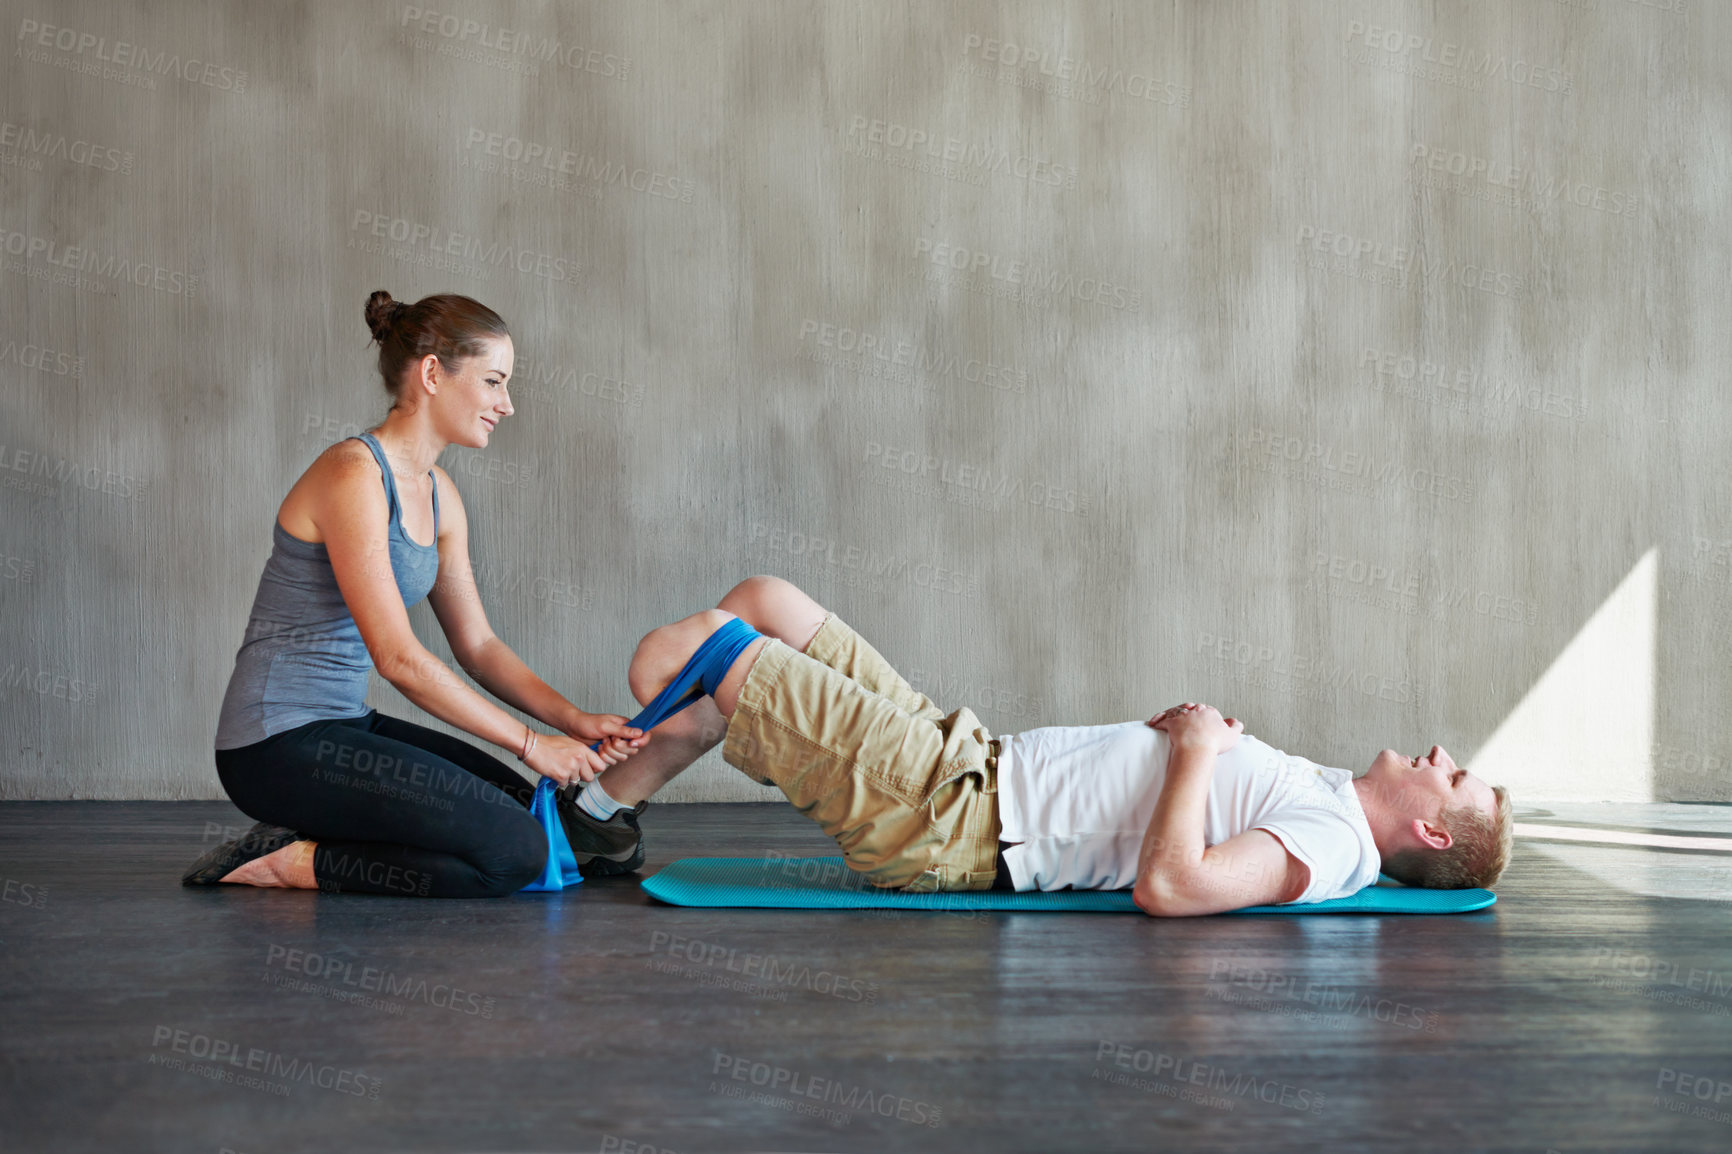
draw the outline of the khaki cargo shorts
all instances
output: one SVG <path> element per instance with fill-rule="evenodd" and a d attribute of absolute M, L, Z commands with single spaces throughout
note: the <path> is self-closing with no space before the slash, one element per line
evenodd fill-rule
<path fill-rule="evenodd" d="M 798 810 L 818 823 L 840 845 L 848 865 L 875 886 L 918 892 L 989 889 L 993 883 L 999 832 L 996 763 L 989 734 L 967 707 L 945 716 L 928 698 L 913 689 L 869 643 L 831 612 L 803 653 L 773 638 L 763 647 L 742 689 L 723 744 L 723 759 L 758 782 L 778 786 Z"/>

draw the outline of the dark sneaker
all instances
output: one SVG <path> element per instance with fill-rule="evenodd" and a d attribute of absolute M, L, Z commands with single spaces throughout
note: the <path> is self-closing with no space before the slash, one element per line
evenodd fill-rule
<path fill-rule="evenodd" d="M 286 828 L 258 822 L 239 838 L 223 843 L 201 856 L 182 877 L 182 884 L 187 886 L 214 885 L 240 866 L 269 854 L 300 839 L 296 832 Z"/>
<path fill-rule="evenodd" d="M 581 875 L 586 878 L 621 876 L 634 872 L 644 864 L 643 840 L 637 819 L 647 807 L 647 800 L 634 807 L 621 809 L 605 822 L 599 821 L 576 805 L 576 790 L 556 792 L 556 807 Z"/>

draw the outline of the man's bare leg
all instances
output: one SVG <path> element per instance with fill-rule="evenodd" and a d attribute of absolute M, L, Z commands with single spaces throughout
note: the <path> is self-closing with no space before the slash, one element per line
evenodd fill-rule
<path fill-rule="evenodd" d="M 739 583 L 719 602 L 718 607 L 742 619 L 766 636 L 774 637 L 801 652 L 805 651 L 828 615 L 827 610 L 794 584 L 774 576 L 753 576 Z"/>
<path fill-rule="evenodd" d="M 707 610 L 651 632 L 640 642 L 627 677 L 638 703 L 647 705 L 678 672 L 698 646 L 731 615 L 742 619 L 762 633 L 804 652 L 828 614 L 824 608 L 792 583 L 776 577 L 754 576 L 738 584 L 719 602 L 718 610 Z M 600 778 L 609 797 L 629 807 L 647 799 L 725 737 L 727 722 L 746 673 L 763 643 L 755 641 L 735 664 L 730 674 L 740 673 L 725 713 L 707 696 L 655 728 L 648 744 L 625 762 L 606 771 Z M 718 698 L 729 691 L 725 680 Z"/>
<path fill-rule="evenodd" d="M 703 610 L 688 617 L 653 630 L 643 638 L 634 654 L 628 676 L 634 695 L 652 697 L 670 682 L 706 639 L 735 616 L 719 608 Z M 723 718 L 731 718 L 748 675 L 757 658 L 768 643 L 768 639 L 761 638 L 751 642 L 734 661 L 711 697 L 714 706 Z"/>

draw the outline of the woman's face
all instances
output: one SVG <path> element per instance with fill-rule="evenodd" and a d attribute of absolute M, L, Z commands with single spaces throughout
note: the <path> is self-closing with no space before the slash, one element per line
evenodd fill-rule
<path fill-rule="evenodd" d="M 514 346 L 509 336 L 489 339 L 481 353 L 448 365 L 439 361 L 439 389 L 431 409 L 436 429 L 450 443 L 473 448 L 485 448 L 497 423 L 514 412 L 508 393 L 508 382 L 514 367 Z"/>

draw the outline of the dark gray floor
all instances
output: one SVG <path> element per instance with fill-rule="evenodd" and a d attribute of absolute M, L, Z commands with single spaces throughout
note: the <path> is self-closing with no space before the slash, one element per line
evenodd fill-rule
<path fill-rule="evenodd" d="M 1303 1150 L 1723 1151 L 1732 1148 L 1732 922 L 1724 856 L 1523 842 L 1493 912 L 1448 918 L 1234 917 L 1171 922 L 1114 915 L 679 910 L 650 904 L 631 880 L 495 901 L 447 902 L 177 886 L 180 869 L 243 818 L 225 803 L 13 803 L 0 805 L 0 1056 L 0 1151 L 606 1151 Z M 803 819 L 782 806 L 656 806 L 647 813 L 651 872 L 678 856 L 834 851 Z M 1706 825 L 1626 812 L 1605 818 L 1619 828 L 1726 829 L 1726 808 L 1688 807 L 1713 819 Z M 1692 899 L 1653 895 L 1672 871 L 1695 879 Z"/>

